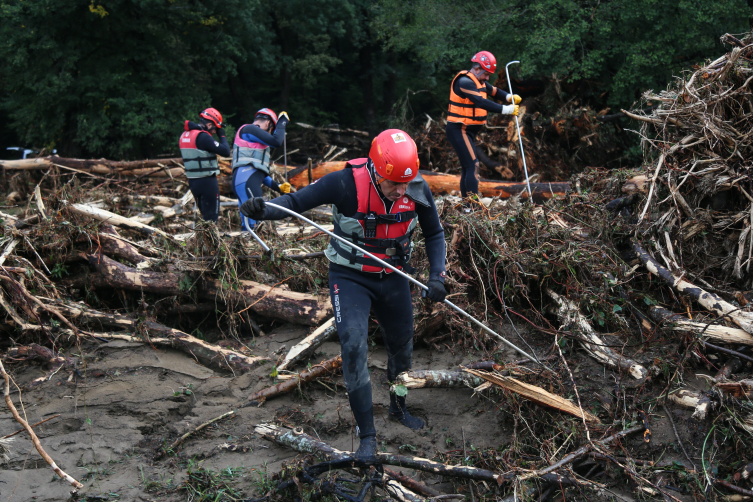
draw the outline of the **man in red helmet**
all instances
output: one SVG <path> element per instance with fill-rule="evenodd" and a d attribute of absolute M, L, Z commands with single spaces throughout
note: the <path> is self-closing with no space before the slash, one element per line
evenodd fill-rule
<path fill-rule="evenodd" d="M 460 187 L 462 196 L 478 195 L 478 177 L 479 163 L 475 151 L 475 137 L 486 122 L 488 112 L 512 115 L 517 115 L 521 98 L 489 84 L 488 80 L 496 71 L 496 59 L 490 52 L 482 51 L 473 56 L 471 70 L 458 72 L 451 85 L 446 133 L 448 140 L 458 155 L 462 169 Z M 501 105 L 488 99 L 490 97 L 510 103 L 510 105 Z"/>
<path fill-rule="evenodd" d="M 230 156 L 230 149 L 224 132 L 221 113 L 213 108 L 208 108 L 200 113 L 200 124 L 186 120 L 184 126 L 185 132 L 180 135 L 179 145 L 189 186 L 203 219 L 209 221 L 218 221 L 219 213 L 219 189 L 217 176 L 220 172 L 217 159 L 217 155 L 226 157 Z M 214 140 L 211 134 L 217 134 L 219 142 Z"/>
<path fill-rule="evenodd" d="M 282 196 L 271 201 L 300 213 L 323 204 L 332 204 L 334 233 L 370 251 L 375 255 L 408 273 L 416 271 L 408 264 L 413 248 L 411 239 L 416 227 L 420 223 L 430 264 L 427 297 L 434 301 L 443 301 L 445 297 L 445 246 L 444 235 L 430 189 L 418 173 L 419 164 L 415 142 L 405 132 L 395 129 L 382 131 L 373 141 L 368 158 L 349 160 L 343 170 L 326 175 L 315 183 L 295 193 Z M 358 426 L 360 445 L 356 455 L 363 460 L 375 456 L 376 445 L 371 383 L 367 363 L 369 313 L 372 308 L 381 327 L 388 356 L 387 379 L 393 382 L 399 373 L 410 369 L 413 344 L 413 314 L 409 281 L 349 246 L 332 239 L 325 253 L 329 261 L 329 277 L 330 293 L 342 350 L 343 370 L 351 408 Z M 405 397 L 390 394 L 389 417 L 414 430 L 422 428 L 426 423 L 406 410 Z M 263 198 L 253 198 L 241 205 L 242 214 L 255 219 L 282 219 L 288 216 L 277 209 L 266 207 Z"/>
<path fill-rule="evenodd" d="M 253 123 L 244 125 L 239 128 L 234 141 L 233 152 L 233 186 L 239 202 L 239 207 L 250 198 L 262 196 L 262 185 L 265 185 L 281 194 L 289 193 L 291 187 L 289 183 L 278 184 L 270 177 L 271 149 L 282 146 L 289 117 L 285 111 L 281 112 L 279 119 L 273 110 L 266 107 L 257 111 Z M 255 220 L 242 218 L 242 230 L 253 229 L 255 225 Z"/>

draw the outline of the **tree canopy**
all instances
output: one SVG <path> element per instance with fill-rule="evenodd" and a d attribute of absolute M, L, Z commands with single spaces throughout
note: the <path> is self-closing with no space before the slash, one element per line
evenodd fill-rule
<path fill-rule="evenodd" d="M 278 0 L 270 3 L 257 0 L 12 0 L 0 2 L 0 105 L 0 148 L 15 142 L 34 148 L 57 148 L 63 155 L 140 158 L 177 151 L 176 140 L 185 119 L 196 119 L 199 111 L 209 105 L 218 108 L 234 128 L 252 119 L 255 111 L 264 106 L 289 112 L 294 121 L 365 128 L 373 132 L 398 120 L 406 102 L 399 96 L 409 96 L 413 113 L 439 115 L 446 103 L 447 87 L 454 72 L 467 67 L 470 56 L 481 49 L 494 52 L 502 69 L 507 60 L 520 59 L 519 76 L 542 76 L 567 82 L 590 81 L 604 105 L 629 106 L 645 88 L 661 88 L 684 67 L 725 51 L 717 40 L 722 33 L 747 31 L 750 9 L 745 0 L 681 0 L 673 3 L 656 0 L 495 0 L 456 2 L 449 0 Z"/>

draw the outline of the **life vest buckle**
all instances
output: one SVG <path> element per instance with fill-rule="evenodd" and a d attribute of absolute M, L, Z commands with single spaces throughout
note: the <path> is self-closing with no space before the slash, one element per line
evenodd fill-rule
<path fill-rule="evenodd" d="M 388 256 L 393 256 L 397 254 L 397 249 L 393 247 L 389 248 L 386 248 L 385 253 Z"/>

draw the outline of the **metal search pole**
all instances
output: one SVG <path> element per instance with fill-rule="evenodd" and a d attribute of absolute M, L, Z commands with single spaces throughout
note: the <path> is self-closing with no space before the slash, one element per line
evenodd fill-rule
<path fill-rule="evenodd" d="M 253 231 L 251 227 L 249 218 L 242 215 L 240 215 L 246 218 L 246 227 L 251 235 L 264 250 L 268 255 L 271 251 L 268 245 Z"/>
<path fill-rule="evenodd" d="M 532 199 L 533 195 L 531 190 L 527 168 L 523 146 L 522 137 L 518 117 L 519 116 L 515 115 L 515 119 L 520 146 L 520 150 L 523 162 L 525 176 L 528 190 L 529 200 L 533 203 Z M 509 91 L 512 97 L 513 91 L 511 84 L 508 67 L 513 64 L 518 64 L 521 62 L 516 60 L 508 63 L 505 67 Z M 513 97 L 512 104 L 515 105 Z"/>
<path fill-rule="evenodd" d="M 424 290 L 429 290 L 427 286 L 406 274 L 400 270 L 381 259 L 350 241 L 338 236 L 307 218 L 289 209 L 267 201 L 266 205 L 273 208 L 278 209 L 290 215 L 298 218 L 326 233 L 331 237 L 363 253 L 376 261 L 385 267 L 404 277 Z M 487 332 L 492 335 L 530 360 L 540 365 L 548 371 L 553 371 L 537 359 L 516 346 L 477 320 L 465 311 L 445 298 L 444 302 L 458 312 L 461 313 Z"/>

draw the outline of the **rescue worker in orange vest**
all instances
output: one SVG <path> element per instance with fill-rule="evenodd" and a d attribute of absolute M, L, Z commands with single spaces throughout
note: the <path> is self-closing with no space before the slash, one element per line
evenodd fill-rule
<path fill-rule="evenodd" d="M 185 132 L 180 135 L 179 145 L 190 190 L 194 196 L 196 207 L 200 210 L 203 220 L 218 222 L 219 214 L 219 188 L 216 176 L 220 173 L 217 156 L 230 157 L 230 150 L 223 127 L 222 117 L 219 111 L 214 108 L 208 108 L 200 113 L 200 125 L 186 119 L 184 126 Z M 211 134 L 216 134 L 220 141 L 215 141 Z"/>
<path fill-rule="evenodd" d="M 430 265 L 427 298 L 440 302 L 445 299 L 445 239 L 431 191 L 418 172 L 419 165 L 416 145 L 407 133 L 396 129 L 382 131 L 373 141 L 368 157 L 347 161 L 345 169 L 328 174 L 304 189 L 270 201 L 300 213 L 324 204 L 332 204 L 334 233 L 360 246 L 407 273 L 416 271 L 408 264 L 414 246 L 410 239 L 420 223 Z M 329 261 L 329 287 L 342 353 L 343 371 L 351 409 L 358 426 L 360 444 L 356 456 L 367 461 L 377 453 L 371 382 L 367 364 L 369 314 L 372 309 L 381 328 L 388 356 L 387 379 L 393 383 L 398 374 L 411 368 L 413 344 L 413 313 L 409 281 L 347 245 L 332 239 L 325 253 Z M 414 430 L 424 427 L 424 421 L 408 412 L 404 396 L 390 394 L 389 417 Z M 263 197 L 255 197 L 241 205 L 241 213 L 256 220 L 282 219 L 289 216 L 276 208 L 266 207 Z"/>
<path fill-rule="evenodd" d="M 477 196 L 479 163 L 475 151 L 476 135 L 487 121 L 487 114 L 491 112 L 517 116 L 521 97 L 507 92 L 491 85 L 488 80 L 496 71 L 496 59 L 489 51 L 481 51 L 473 56 L 471 69 L 459 72 L 452 81 L 450 93 L 446 133 L 448 140 L 458 155 L 462 168 L 460 186 L 461 194 L 464 198 L 470 194 Z M 488 98 L 505 101 L 512 104 L 501 105 Z"/>

